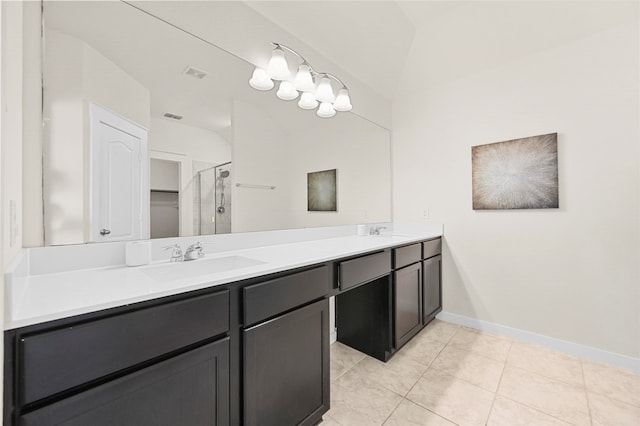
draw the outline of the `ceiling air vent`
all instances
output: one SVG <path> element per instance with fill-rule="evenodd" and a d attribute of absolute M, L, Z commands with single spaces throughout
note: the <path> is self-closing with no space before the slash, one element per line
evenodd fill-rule
<path fill-rule="evenodd" d="M 177 115 L 170 113 L 166 113 L 165 112 L 164 117 L 176 120 L 180 120 L 184 117 L 182 116 Z"/>
<path fill-rule="evenodd" d="M 191 66 L 187 66 L 187 68 L 182 72 L 185 74 L 193 77 L 199 79 L 203 79 L 208 73 L 205 71 L 196 68 Z"/>

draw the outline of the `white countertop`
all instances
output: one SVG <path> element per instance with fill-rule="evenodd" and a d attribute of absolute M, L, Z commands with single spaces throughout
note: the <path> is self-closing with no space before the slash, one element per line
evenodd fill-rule
<path fill-rule="evenodd" d="M 4 329 L 11 329 L 92 312 L 219 285 L 346 257 L 441 236 L 440 232 L 422 232 L 410 235 L 376 236 L 348 236 L 285 244 L 274 245 L 210 254 L 201 259 L 190 262 L 171 264 L 167 261 L 153 263 L 145 266 L 133 267 L 120 266 L 16 277 L 12 277 L 7 294 L 7 316 Z M 262 262 L 255 265 L 214 273 L 193 274 L 187 273 L 177 279 L 168 278 L 158 279 L 158 274 L 151 271 L 165 271 L 174 266 L 184 268 L 213 259 L 237 256 Z M 193 266 L 199 270 L 203 267 Z"/>

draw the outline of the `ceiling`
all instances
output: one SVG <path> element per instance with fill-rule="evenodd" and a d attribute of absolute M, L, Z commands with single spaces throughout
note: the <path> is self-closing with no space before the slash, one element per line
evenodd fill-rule
<path fill-rule="evenodd" d="M 396 1 L 251 1 L 245 3 L 250 7 L 277 25 L 281 27 L 337 64 L 388 100 L 393 98 L 399 76 L 402 72 L 413 39 L 414 27 Z"/>
<path fill-rule="evenodd" d="M 152 114 L 157 116 L 167 112 L 185 116 L 183 123 L 196 125 L 224 133 L 229 131 L 232 99 L 240 97 L 248 101 L 265 105 L 279 123 L 301 129 L 317 124 L 318 119 L 312 112 L 299 110 L 294 104 L 276 100 L 273 91 L 262 93 L 251 90 L 246 83 L 254 64 L 265 65 L 270 53 L 269 40 L 304 48 L 301 52 L 317 69 L 333 72 L 346 81 L 351 90 L 355 109 L 386 102 L 388 114 L 415 40 L 419 40 L 425 55 L 413 55 L 413 62 L 420 61 L 422 75 L 433 80 L 452 78 L 560 44 L 615 24 L 626 17 L 610 12 L 612 8 L 604 2 L 546 2 L 524 1 L 503 2 L 481 1 L 336 1 L 298 0 L 233 2 L 217 1 L 135 2 L 136 5 L 205 39 L 208 43 L 165 24 L 122 2 L 46 2 L 45 7 L 45 22 L 90 39 L 90 43 L 115 62 L 128 63 L 127 71 L 152 91 Z M 204 80 L 196 80 L 181 73 L 188 64 L 211 73 Z M 126 10 L 130 26 L 126 27 L 118 14 Z M 380 97 L 367 97 L 363 87 L 377 93 Z M 356 80 L 360 85 L 355 90 L 351 83 Z M 573 25 L 565 25 L 570 17 Z"/>

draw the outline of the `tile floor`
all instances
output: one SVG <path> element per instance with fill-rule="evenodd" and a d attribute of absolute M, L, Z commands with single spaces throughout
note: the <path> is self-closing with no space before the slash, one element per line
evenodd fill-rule
<path fill-rule="evenodd" d="M 331 345 L 331 409 L 324 417 L 323 426 L 422 425 L 501 425 L 509 426 L 576 425 L 640 426 L 640 373 L 614 368 L 561 353 L 448 323 L 435 319 L 386 364 L 339 343 Z"/>

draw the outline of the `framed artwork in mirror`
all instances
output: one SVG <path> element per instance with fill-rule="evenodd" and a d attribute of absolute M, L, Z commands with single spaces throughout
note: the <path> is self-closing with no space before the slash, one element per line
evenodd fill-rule
<path fill-rule="evenodd" d="M 327 170 L 307 173 L 307 187 L 308 211 L 318 211 L 337 212 L 337 169 Z"/>

